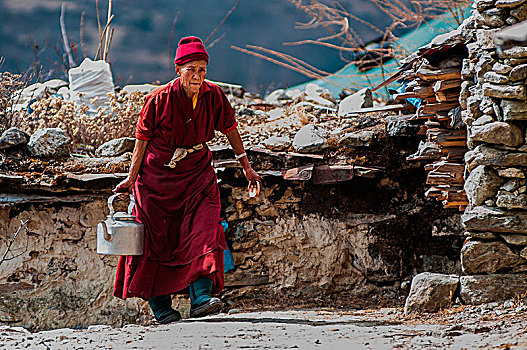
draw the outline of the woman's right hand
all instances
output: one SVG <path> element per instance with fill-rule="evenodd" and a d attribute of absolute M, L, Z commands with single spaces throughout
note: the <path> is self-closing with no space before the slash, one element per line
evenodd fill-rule
<path fill-rule="evenodd" d="M 127 193 L 125 194 L 131 193 L 132 190 L 134 186 L 135 180 L 133 180 L 129 177 L 127 177 L 114 188 L 113 191 L 115 193 Z"/>

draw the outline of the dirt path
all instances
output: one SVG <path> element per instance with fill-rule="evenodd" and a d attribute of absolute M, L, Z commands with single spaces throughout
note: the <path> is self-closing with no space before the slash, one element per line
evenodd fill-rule
<path fill-rule="evenodd" d="M 148 326 L 128 325 L 118 329 L 98 324 L 81 330 L 61 329 L 31 333 L 20 327 L 1 326 L 0 331 L 0 348 L 5 349 L 222 349 L 390 349 L 398 348 L 405 349 L 527 349 L 527 307 L 523 304 L 492 304 L 476 307 L 459 307 L 435 314 L 417 317 L 403 317 L 401 309 L 391 308 L 355 311 L 318 310 L 302 311 L 296 310 L 225 314 L 199 319 L 189 319 L 170 325 Z"/>

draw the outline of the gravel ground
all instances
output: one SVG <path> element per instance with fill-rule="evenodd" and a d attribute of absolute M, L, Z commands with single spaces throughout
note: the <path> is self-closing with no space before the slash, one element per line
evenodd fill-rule
<path fill-rule="evenodd" d="M 199 319 L 188 319 L 174 324 L 150 326 L 128 325 L 118 329 L 102 325 L 94 325 L 81 330 L 61 329 L 31 333 L 22 327 L 0 326 L 0 348 L 5 349 L 333 349 L 527 349 L 527 306 L 523 303 L 507 302 L 467 307 L 457 306 L 435 314 L 405 317 L 400 308 L 386 308 L 375 310 L 343 311 L 327 310 L 297 310 L 223 314 Z"/>

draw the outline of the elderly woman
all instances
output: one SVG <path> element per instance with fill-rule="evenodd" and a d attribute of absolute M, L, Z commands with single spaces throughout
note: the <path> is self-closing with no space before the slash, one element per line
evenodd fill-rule
<path fill-rule="evenodd" d="M 252 168 L 247 157 L 238 131 L 234 111 L 222 90 L 217 86 L 205 80 L 209 56 L 201 40 L 196 37 L 185 37 L 179 42 L 175 59 L 175 68 L 178 78 L 147 95 L 136 128 L 136 141 L 128 177 L 115 187 L 114 193 L 126 193 L 133 191 L 136 201 L 135 214 L 145 227 L 145 250 L 143 256 L 122 256 L 118 264 L 114 292 L 114 296 L 121 298 L 138 297 L 148 300 L 155 318 L 159 323 L 168 323 L 181 319 L 180 313 L 171 307 L 171 294 L 189 291 L 191 302 L 190 317 L 199 317 L 219 312 L 223 306 L 219 298 L 210 297 L 223 289 L 223 251 L 226 247 L 223 228 L 220 223 L 220 199 L 216 176 L 212 166 L 212 154 L 205 143 L 214 137 L 214 131 L 219 131 L 226 135 L 243 169 L 251 190 L 259 192 L 261 178 Z"/>

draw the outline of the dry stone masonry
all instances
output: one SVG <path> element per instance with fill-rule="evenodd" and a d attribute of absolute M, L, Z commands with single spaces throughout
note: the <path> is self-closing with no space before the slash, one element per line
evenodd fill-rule
<path fill-rule="evenodd" d="M 466 168 L 466 178 L 465 189 L 470 203 L 462 217 L 467 239 L 461 251 L 461 260 L 463 275 L 460 279 L 460 298 L 467 303 L 482 303 L 516 297 L 527 291 L 527 183 L 526 175 L 527 159 L 526 131 L 527 127 L 527 100 L 526 89 L 527 67 L 527 43 L 518 43 L 507 48 L 497 46 L 496 37 L 502 28 L 527 19 L 527 1 L 523 0 L 474 1 L 473 15 L 466 30 L 476 34 L 467 44 L 469 56 L 463 60 L 462 76 L 463 80 L 460 102 L 465 107 L 462 114 L 467 127 L 469 151 L 465 154 Z"/>

